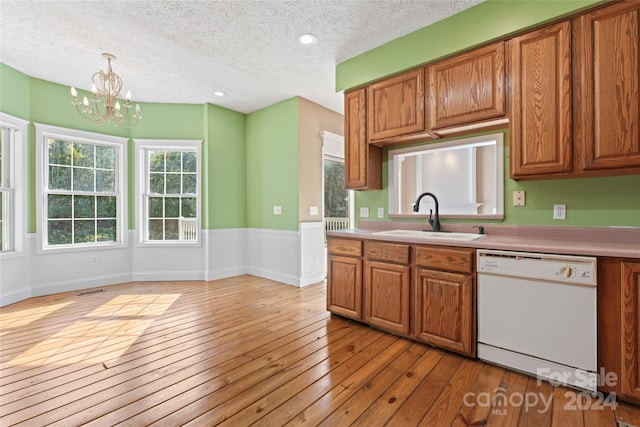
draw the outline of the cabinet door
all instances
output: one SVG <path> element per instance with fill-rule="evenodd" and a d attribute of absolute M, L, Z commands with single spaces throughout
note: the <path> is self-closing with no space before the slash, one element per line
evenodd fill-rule
<path fill-rule="evenodd" d="M 622 362 L 621 375 L 619 379 L 622 383 L 622 392 L 623 394 L 636 399 L 640 399 L 640 288 L 640 263 L 623 262 L 621 275 L 622 285 Z"/>
<path fill-rule="evenodd" d="M 382 177 L 381 148 L 369 145 L 366 136 L 366 102 L 365 89 L 361 89 L 345 94 L 345 186 L 349 189 L 382 189 Z"/>
<path fill-rule="evenodd" d="M 505 92 L 504 41 L 453 58 L 442 61 L 428 67 L 429 82 L 428 87 L 428 113 L 430 130 L 453 126 L 463 125 L 475 122 L 504 116 L 506 112 Z"/>
<path fill-rule="evenodd" d="M 581 94 L 579 115 L 576 116 L 577 127 L 576 131 L 583 146 L 582 167 L 586 170 L 608 169 L 630 167 L 640 167 L 640 105 L 638 100 L 640 95 L 640 1 L 629 1 L 615 4 L 589 13 L 578 18 L 580 35 L 576 61 L 582 65 L 581 80 L 576 83 L 576 92 Z"/>
<path fill-rule="evenodd" d="M 371 261 L 365 261 L 365 284 L 364 299 L 365 303 L 364 316 L 364 321 L 372 325 L 379 327 L 388 331 L 406 335 L 410 333 L 409 317 L 410 309 L 410 266 Z"/>
<path fill-rule="evenodd" d="M 510 61 L 510 73 L 512 80 L 512 99 L 510 113 L 510 149 L 511 153 L 510 166 L 511 177 L 515 179 L 523 177 L 568 172 L 572 171 L 572 132 L 570 23 L 566 21 L 509 40 Z"/>
<path fill-rule="evenodd" d="M 416 338 L 433 345 L 475 357 L 476 349 L 476 335 L 473 280 L 470 275 L 450 273 L 421 268 L 417 270 L 415 287 L 414 332 Z"/>
<path fill-rule="evenodd" d="M 422 68 L 370 85 L 367 89 L 367 118 L 370 142 L 392 137 L 414 133 L 425 130 L 425 123 L 424 104 L 425 100 L 424 91 L 424 71 Z"/>
<path fill-rule="evenodd" d="M 336 256 L 330 255 L 328 259 L 327 284 L 327 309 L 331 312 L 358 320 L 362 320 L 362 260 L 359 258 Z"/>

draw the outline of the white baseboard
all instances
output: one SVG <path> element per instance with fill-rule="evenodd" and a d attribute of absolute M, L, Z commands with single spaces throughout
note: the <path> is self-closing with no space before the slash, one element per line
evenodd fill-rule
<path fill-rule="evenodd" d="M 31 287 L 25 287 L 18 289 L 14 290 L 0 294 L 0 307 L 1 307 L 30 298 L 31 296 Z"/>
<path fill-rule="evenodd" d="M 133 272 L 131 281 L 192 281 L 207 280 L 207 274 L 203 271 L 163 271 L 159 272 L 155 271 L 150 271 L 146 272 L 142 271 L 143 272 Z"/>
<path fill-rule="evenodd" d="M 32 285 L 31 288 L 31 296 L 42 296 L 57 293 L 73 291 L 96 287 L 117 284 L 131 281 L 133 277 L 129 274 L 113 274 L 115 275 L 98 276 L 72 280 L 47 283 L 46 284 Z"/>

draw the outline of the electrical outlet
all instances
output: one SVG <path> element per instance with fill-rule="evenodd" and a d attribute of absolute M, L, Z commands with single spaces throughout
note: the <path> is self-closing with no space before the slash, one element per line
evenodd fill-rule
<path fill-rule="evenodd" d="M 89 261 L 90 266 L 97 266 L 99 263 L 99 257 L 94 255 L 92 256 L 90 256 L 90 263 Z"/>
<path fill-rule="evenodd" d="M 360 210 L 360 217 L 363 218 L 368 218 L 369 216 L 369 208 L 367 207 L 361 207 Z"/>
<path fill-rule="evenodd" d="M 281 215 L 282 213 L 282 207 L 280 206 L 273 206 L 273 214 L 276 215 Z"/>
<path fill-rule="evenodd" d="M 379 218 L 384 218 L 384 208 L 380 207 L 379 209 L 378 207 L 377 216 Z"/>
<path fill-rule="evenodd" d="M 556 220 L 565 220 L 566 218 L 566 205 L 564 204 L 554 204 L 554 210 L 553 219 Z"/>
<path fill-rule="evenodd" d="M 513 206 L 525 206 L 525 191 L 521 190 L 517 191 L 513 191 Z"/>

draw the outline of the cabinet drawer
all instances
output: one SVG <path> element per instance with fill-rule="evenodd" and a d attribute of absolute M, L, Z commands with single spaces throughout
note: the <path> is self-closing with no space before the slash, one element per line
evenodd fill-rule
<path fill-rule="evenodd" d="M 405 264 L 410 264 L 410 249 L 409 245 L 365 241 L 365 255 L 368 260 L 376 260 L 396 263 Z"/>
<path fill-rule="evenodd" d="M 352 256 L 356 256 L 358 257 L 362 255 L 362 240 L 349 239 L 335 238 L 330 237 L 328 240 L 328 251 L 330 254 Z"/>
<path fill-rule="evenodd" d="M 440 270 L 444 270 L 468 273 L 472 273 L 474 269 L 474 249 L 443 247 L 416 246 L 416 253 L 415 257 L 417 266 Z"/>

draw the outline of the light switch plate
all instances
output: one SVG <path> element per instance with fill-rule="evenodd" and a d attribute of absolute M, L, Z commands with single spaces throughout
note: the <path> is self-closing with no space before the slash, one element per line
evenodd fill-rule
<path fill-rule="evenodd" d="M 360 217 L 363 218 L 368 218 L 369 216 L 369 208 L 367 207 L 361 207 L 360 210 Z"/>
<path fill-rule="evenodd" d="M 513 206 L 525 206 L 525 191 L 521 190 L 517 190 L 519 191 L 513 191 Z"/>
<path fill-rule="evenodd" d="M 318 215 L 318 207 L 316 206 L 310 206 L 310 210 L 309 214 L 312 216 L 314 216 Z"/>
<path fill-rule="evenodd" d="M 273 214 L 276 215 L 281 215 L 282 213 L 282 207 L 280 206 L 274 206 L 273 209 Z"/>

